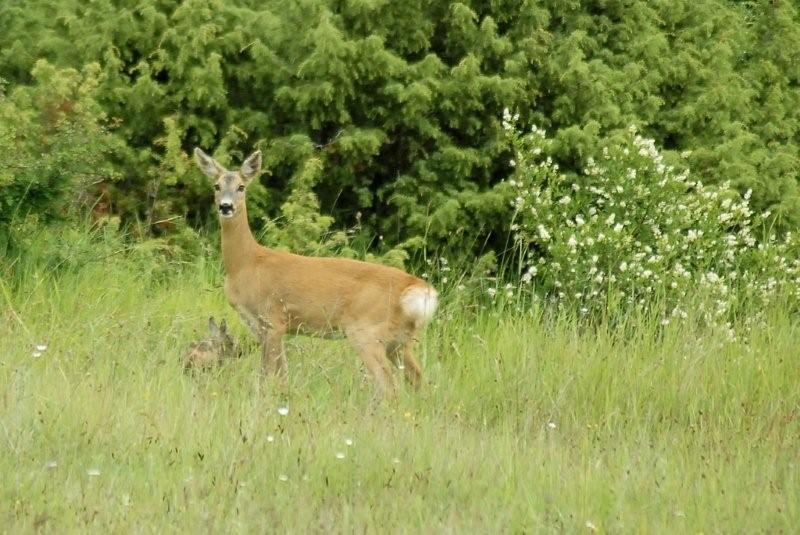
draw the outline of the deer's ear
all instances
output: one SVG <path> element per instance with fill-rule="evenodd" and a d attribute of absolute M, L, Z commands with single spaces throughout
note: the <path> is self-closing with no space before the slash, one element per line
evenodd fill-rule
<path fill-rule="evenodd" d="M 247 181 L 251 180 L 255 176 L 257 175 L 261 168 L 262 156 L 260 150 L 257 150 L 244 161 L 241 167 L 240 173 L 243 179 Z"/>
<path fill-rule="evenodd" d="M 204 174 L 213 179 L 218 178 L 225 170 L 218 162 L 205 153 L 199 148 L 195 148 L 194 152 L 195 160 L 198 166 Z"/>
<path fill-rule="evenodd" d="M 209 317 L 208 323 L 208 327 L 211 334 L 213 338 L 218 338 L 220 334 L 220 330 L 215 321 L 213 317 Z"/>
<path fill-rule="evenodd" d="M 222 334 L 225 335 L 227 334 L 227 326 L 226 321 L 227 320 L 223 319 L 220 324 L 219 328 Z"/>

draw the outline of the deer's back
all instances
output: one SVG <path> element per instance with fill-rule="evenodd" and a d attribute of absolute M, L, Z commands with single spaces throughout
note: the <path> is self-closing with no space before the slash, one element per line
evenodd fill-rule
<path fill-rule="evenodd" d="M 363 322 L 374 324 L 381 322 L 395 326 L 405 321 L 399 298 L 405 290 L 412 286 L 429 287 L 426 282 L 398 269 L 355 260 L 323 257 L 308 257 L 285 252 L 264 249 L 259 252 L 248 267 L 226 277 L 226 294 L 233 305 L 245 314 L 283 319 L 292 327 L 316 331 L 335 330 Z"/>

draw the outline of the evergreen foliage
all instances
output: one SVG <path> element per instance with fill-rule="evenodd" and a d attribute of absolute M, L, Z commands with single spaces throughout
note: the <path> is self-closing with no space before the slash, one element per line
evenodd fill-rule
<path fill-rule="evenodd" d="M 99 65 L 90 63 L 80 72 L 70 68 L 58 69 L 44 60 L 39 60 L 31 71 L 32 85 L 13 87 L 6 96 L 0 92 L 0 153 L 3 159 L 0 168 L 0 252 L 5 251 L 14 235 L 11 228 L 33 217 L 36 221 L 47 222 L 67 217 L 76 205 L 90 203 L 89 191 L 93 184 L 116 176 L 109 161 L 115 145 L 114 140 L 103 127 L 104 117 L 102 109 L 95 100 L 99 81 Z"/>
<path fill-rule="evenodd" d="M 308 215 L 324 228 L 355 226 L 410 250 L 421 245 L 464 247 L 478 234 L 495 235 L 494 248 L 501 249 L 511 212 L 494 186 L 510 175 L 510 149 L 500 122 L 504 106 L 518 112 L 522 124 L 537 124 L 552 134 L 554 156 L 565 175 L 578 175 L 587 156 L 610 144 L 633 123 L 665 150 L 667 161 L 688 150 L 687 163 L 705 184 L 729 182 L 741 192 L 752 189 L 752 205 L 757 212 L 770 209 L 783 229 L 800 223 L 800 10 L 790 1 L 648 0 L 441 2 L 366 0 L 305 0 L 298 2 L 235 0 L 100 0 L 88 4 L 79 0 L 8 0 L 0 5 L 0 75 L 7 83 L 6 110 L 13 92 L 41 84 L 38 61 L 82 73 L 84 85 L 94 79 L 95 117 L 112 124 L 116 150 L 97 161 L 85 158 L 112 186 L 113 209 L 127 221 L 144 220 L 147 232 L 158 232 L 157 222 L 184 215 L 196 227 L 208 218 L 209 197 L 206 185 L 185 156 L 193 146 L 215 149 L 217 158 L 235 160 L 258 145 L 270 170 L 251 199 L 253 224 L 264 229 L 290 198 L 293 185 L 315 165 L 312 187 L 324 215 Z M 26 116 L 41 112 L 33 102 L 3 123 L 5 129 L 25 129 Z M 20 195 L 4 188 L 0 200 L 6 207 Z M 6 165 L 3 180 L 26 181 Z M 96 147 L 89 138 L 81 146 Z"/>

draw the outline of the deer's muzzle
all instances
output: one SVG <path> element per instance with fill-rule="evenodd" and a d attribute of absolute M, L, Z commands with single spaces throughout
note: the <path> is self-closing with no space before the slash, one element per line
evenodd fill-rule
<path fill-rule="evenodd" d="M 234 208 L 232 203 L 220 203 L 218 207 L 219 212 L 221 216 L 226 217 L 232 217 L 234 213 Z"/>

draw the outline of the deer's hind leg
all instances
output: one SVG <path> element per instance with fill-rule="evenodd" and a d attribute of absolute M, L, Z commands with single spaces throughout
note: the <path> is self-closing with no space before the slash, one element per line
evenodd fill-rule
<path fill-rule="evenodd" d="M 355 329 L 347 332 L 347 337 L 358 352 L 367 369 L 371 372 L 382 394 L 388 397 L 393 397 L 395 393 L 396 387 L 390 364 L 387 355 L 387 347 L 385 342 L 373 332 Z"/>
<path fill-rule="evenodd" d="M 413 354 L 413 349 L 414 341 L 413 339 L 403 343 L 403 358 L 405 369 L 405 374 L 408 381 L 416 388 L 420 387 L 422 380 L 422 371 L 420 366 Z"/>
<path fill-rule="evenodd" d="M 413 354 L 413 338 L 402 342 L 395 342 L 387 345 L 387 356 L 392 362 L 400 363 L 402 358 L 402 365 L 405 377 L 408 382 L 418 390 L 422 379 L 422 372 L 419 364 Z"/>

